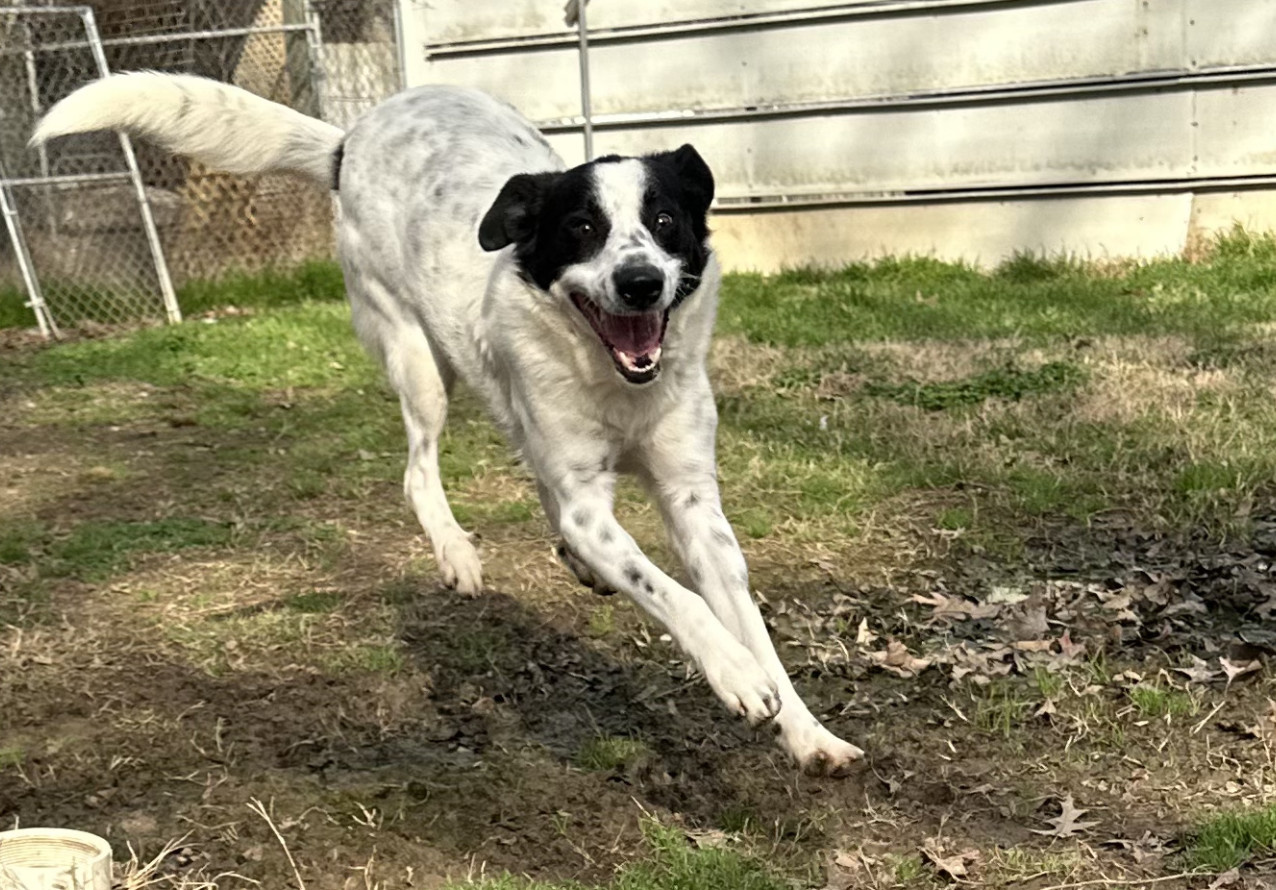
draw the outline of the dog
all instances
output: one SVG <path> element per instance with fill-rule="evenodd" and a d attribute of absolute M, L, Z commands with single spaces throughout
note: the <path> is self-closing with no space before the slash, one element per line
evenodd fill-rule
<path fill-rule="evenodd" d="M 708 239 L 707 216 L 714 193 L 712 172 L 692 145 L 639 157 L 608 156 L 568 169 L 533 125 L 511 107 L 478 90 L 431 85 L 402 92 L 367 113 L 348 132 L 234 87 L 194 76 L 140 72 L 114 75 L 83 87 L 53 106 L 35 129 L 32 145 L 70 133 L 109 129 L 127 132 L 237 175 L 292 170 L 335 189 L 338 205 L 337 239 L 355 330 L 399 396 L 409 444 L 404 492 L 430 542 L 445 584 L 471 594 L 483 587 L 479 554 L 448 506 L 437 462 L 450 390 L 458 377 L 476 392 L 531 470 L 562 558 L 586 586 L 622 592 L 667 629 L 727 708 L 756 725 L 771 724 L 782 746 L 808 775 L 845 776 L 864 752 L 825 729 L 800 699 L 778 657 L 750 591 L 746 562 L 720 503 L 715 452 L 717 414 L 706 365 L 722 272 Z M 613 515 L 613 488 L 619 472 L 635 473 L 656 501 L 692 589 L 681 584 L 649 560 Z"/>

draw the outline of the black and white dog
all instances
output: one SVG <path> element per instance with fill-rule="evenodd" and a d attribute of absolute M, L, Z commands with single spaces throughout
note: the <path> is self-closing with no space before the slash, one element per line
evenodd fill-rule
<path fill-rule="evenodd" d="M 449 508 L 438 472 L 438 444 L 452 384 L 458 376 L 477 391 L 535 475 L 542 504 L 562 544 L 559 552 L 584 584 L 622 591 L 667 628 L 729 709 L 756 724 L 771 721 L 784 747 L 809 774 L 843 775 L 863 752 L 825 729 L 797 696 L 750 595 L 746 563 L 720 504 L 715 457 L 716 408 L 705 368 L 721 273 L 707 239 L 706 215 L 715 190 L 711 172 L 692 146 L 637 158 L 606 157 L 568 170 L 533 126 L 510 107 L 476 90 L 434 86 L 404 91 L 367 114 L 348 132 L 233 87 L 193 76 L 134 73 L 113 76 L 82 88 L 53 107 L 32 136 L 34 144 L 69 133 L 103 129 L 126 130 L 230 173 L 296 170 L 336 189 L 339 197 L 339 250 L 356 330 L 399 394 L 409 445 L 405 493 L 430 540 L 445 582 L 472 593 L 482 586 L 479 554 Z M 649 560 L 613 516 L 613 485 L 620 471 L 635 472 L 657 501 L 693 589 L 681 585 Z"/>

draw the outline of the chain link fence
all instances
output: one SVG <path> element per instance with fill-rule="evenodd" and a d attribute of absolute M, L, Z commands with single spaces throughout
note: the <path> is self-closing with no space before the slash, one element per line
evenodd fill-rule
<path fill-rule="evenodd" d="M 114 133 L 77 136 L 55 150 L 26 150 L 25 140 L 42 109 L 106 70 L 90 13 L 74 9 L 19 9 L 0 6 L 0 204 L 8 237 L 7 266 L 16 268 L 43 331 L 57 333 L 56 318 L 65 321 L 117 322 L 150 317 L 177 317 L 153 219 L 142 190 L 130 141 Z"/>
<path fill-rule="evenodd" d="M 105 61 L 111 71 L 154 70 L 195 74 L 230 83 L 346 128 L 365 110 L 401 88 L 393 0 L 101 0 L 88 4 L 96 18 Z M 331 199 L 324 188 L 290 174 L 238 177 L 217 172 L 140 142 L 135 152 L 145 195 L 173 284 L 266 267 L 281 267 L 332 255 Z M 60 321 L 116 321 L 157 316 L 154 305 L 140 305 L 130 294 L 147 290 L 138 284 L 155 275 L 131 182 L 88 179 L 82 182 L 10 189 L 36 272 L 45 286 L 51 311 Z M 95 134 L 61 139 L 40 152 L 25 149 L 25 141 L 40 113 L 71 90 L 98 77 L 90 47 L 75 15 L 56 15 L 46 7 L 46 15 L 0 15 L 0 178 L 95 174 L 117 169 L 114 136 Z M 12 244 L 0 246 L 0 288 L 22 284 L 17 255 Z M 62 291 L 92 293 L 75 300 Z"/>

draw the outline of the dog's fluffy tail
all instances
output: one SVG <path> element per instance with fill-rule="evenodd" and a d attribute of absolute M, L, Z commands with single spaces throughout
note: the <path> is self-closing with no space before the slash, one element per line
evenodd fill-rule
<path fill-rule="evenodd" d="M 285 170 L 301 172 L 328 186 L 333 182 L 335 152 L 344 136 L 341 129 L 239 88 L 193 75 L 138 72 L 112 75 L 80 88 L 54 105 L 39 123 L 30 141 L 35 146 L 57 136 L 106 129 L 121 130 L 153 141 L 176 154 L 189 156 L 214 168 L 239 175 Z"/>

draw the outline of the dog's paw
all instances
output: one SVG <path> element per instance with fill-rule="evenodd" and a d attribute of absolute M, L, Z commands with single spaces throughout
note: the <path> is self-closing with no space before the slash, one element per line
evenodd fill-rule
<path fill-rule="evenodd" d="M 481 561 L 477 550 L 469 536 L 461 533 L 443 542 L 436 552 L 436 556 L 443 582 L 448 587 L 468 595 L 476 595 L 481 592 L 483 586 Z"/>
<path fill-rule="evenodd" d="M 863 762 L 864 752 L 859 748 L 835 736 L 818 722 L 814 717 L 806 715 L 803 721 L 806 725 L 795 728 L 783 727 L 780 734 L 780 742 L 797 763 L 805 774 L 818 777 L 844 778 L 856 770 Z"/>
<path fill-rule="evenodd" d="M 777 686 L 761 667 L 754 656 L 733 638 L 715 647 L 713 659 L 701 661 L 701 669 L 711 687 L 723 703 L 734 713 L 745 718 L 752 725 L 756 726 L 774 719 L 781 709 L 782 703 Z"/>

